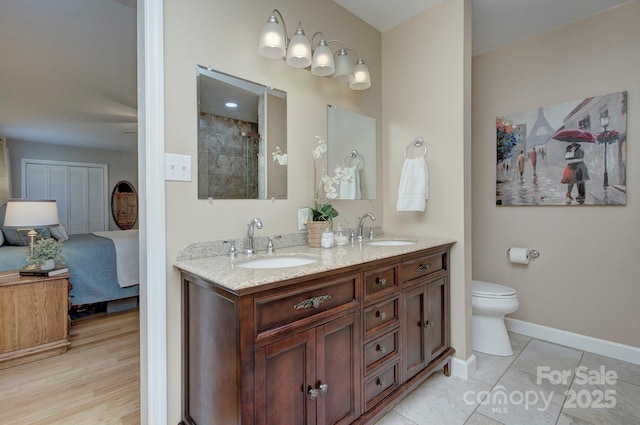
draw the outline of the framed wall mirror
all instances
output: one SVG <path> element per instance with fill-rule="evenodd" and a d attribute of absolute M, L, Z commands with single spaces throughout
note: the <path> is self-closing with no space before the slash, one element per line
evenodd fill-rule
<path fill-rule="evenodd" d="M 122 230 L 132 229 L 137 221 L 138 211 L 138 198 L 137 193 L 132 183 L 128 181 L 123 180 L 116 183 L 111 196 L 111 210 L 113 219 L 118 228 Z"/>
<path fill-rule="evenodd" d="M 377 173 L 376 166 L 377 162 L 376 155 L 376 122 L 375 118 L 340 108 L 332 105 L 327 105 L 327 131 L 328 137 L 327 146 L 327 170 L 333 170 L 337 166 L 343 166 L 346 173 L 353 177 L 350 182 L 340 183 L 339 196 L 340 200 L 353 199 L 376 199 L 376 181 Z"/>
<path fill-rule="evenodd" d="M 198 108 L 198 199 L 287 199 L 287 113 L 286 92 L 252 82 L 202 66 L 197 66 Z"/>

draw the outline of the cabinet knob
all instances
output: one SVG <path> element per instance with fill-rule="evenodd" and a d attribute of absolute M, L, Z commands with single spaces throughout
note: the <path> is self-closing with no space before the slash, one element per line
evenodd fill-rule
<path fill-rule="evenodd" d="M 386 286 L 387 280 L 388 279 L 377 277 L 375 282 L 381 286 Z"/>
<path fill-rule="evenodd" d="M 377 311 L 376 313 L 376 317 L 383 321 L 384 320 L 386 319 L 386 313 L 384 312 Z"/>
<path fill-rule="evenodd" d="M 377 385 L 383 388 L 386 387 L 386 381 L 380 378 L 377 378 L 376 385 Z"/>
<path fill-rule="evenodd" d="M 326 394 L 328 391 L 328 385 L 326 384 L 322 384 L 317 387 L 319 388 L 313 388 L 309 390 L 309 396 L 311 400 L 316 400 L 320 394 Z"/>
<path fill-rule="evenodd" d="M 386 347 L 382 346 L 379 343 L 376 347 L 376 351 L 381 352 L 379 353 L 385 354 L 387 351 Z"/>
<path fill-rule="evenodd" d="M 432 326 L 432 322 L 428 321 L 425 321 L 424 323 L 424 327 L 427 328 L 431 328 Z"/>

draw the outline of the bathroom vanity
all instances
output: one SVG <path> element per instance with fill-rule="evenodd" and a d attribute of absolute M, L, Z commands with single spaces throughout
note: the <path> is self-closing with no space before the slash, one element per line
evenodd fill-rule
<path fill-rule="evenodd" d="M 215 257 L 179 261 L 176 265 L 181 271 L 183 294 L 183 424 L 211 425 L 216 424 L 296 425 L 307 424 L 362 424 L 375 422 L 432 373 L 442 368 L 448 377 L 450 358 L 454 351 L 449 344 L 449 252 L 453 241 L 418 241 L 413 245 L 384 247 L 367 245 L 329 249 L 294 247 L 281 250 L 274 256 L 292 252 L 315 257 L 316 263 L 303 266 L 271 269 L 245 269 L 238 266 L 242 259 Z"/>

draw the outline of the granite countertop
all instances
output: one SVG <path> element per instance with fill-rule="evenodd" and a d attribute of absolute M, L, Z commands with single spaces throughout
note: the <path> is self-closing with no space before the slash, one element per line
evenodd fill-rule
<path fill-rule="evenodd" d="M 276 244 L 276 252 L 271 255 L 260 253 L 250 256 L 239 254 L 233 259 L 228 256 L 216 256 L 200 258 L 179 260 L 173 265 L 179 269 L 193 274 L 215 283 L 233 292 L 251 292 L 262 285 L 315 274 L 373 261 L 414 252 L 456 242 L 450 239 L 418 238 L 405 238 L 385 236 L 374 240 L 413 240 L 415 244 L 396 246 L 375 246 L 369 245 L 370 239 L 350 245 L 328 249 L 318 248 L 311 248 L 307 246 L 295 246 L 278 249 Z M 249 260 L 277 256 L 291 256 L 310 257 L 319 260 L 313 263 L 300 266 L 277 268 L 262 268 L 254 269 L 239 267 L 238 263 Z"/>

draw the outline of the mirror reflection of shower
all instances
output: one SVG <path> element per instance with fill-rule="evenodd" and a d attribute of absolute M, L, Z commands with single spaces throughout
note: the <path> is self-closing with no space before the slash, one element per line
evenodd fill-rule
<path fill-rule="evenodd" d="M 287 147 L 286 120 L 286 92 L 235 77 L 206 67 L 197 66 L 198 95 L 198 199 L 287 199 L 287 165 L 272 159 L 272 153 L 281 148 L 284 153 Z"/>
<path fill-rule="evenodd" d="M 243 139 L 244 147 L 244 157 L 245 161 L 244 168 L 245 174 L 244 178 L 246 199 L 251 199 L 258 198 L 260 181 L 260 174 L 259 170 L 260 164 L 260 158 L 263 149 L 260 134 L 253 131 L 240 131 L 240 135 Z"/>

